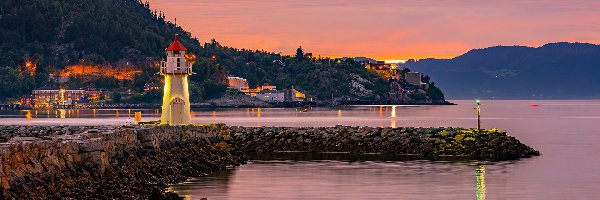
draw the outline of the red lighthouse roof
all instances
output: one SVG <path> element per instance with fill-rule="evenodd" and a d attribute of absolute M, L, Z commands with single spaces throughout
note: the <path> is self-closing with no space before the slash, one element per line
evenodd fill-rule
<path fill-rule="evenodd" d="M 186 49 L 180 42 L 179 44 L 178 38 L 178 34 L 175 34 L 174 38 L 174 42 L 170 44 L 170 45 L 167 49 L 167 51 L 187 51 L 187 47 Z"/>

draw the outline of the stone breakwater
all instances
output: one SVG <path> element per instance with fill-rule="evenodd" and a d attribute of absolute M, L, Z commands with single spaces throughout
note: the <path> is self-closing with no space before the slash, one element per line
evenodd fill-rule
<path fill-rule="evenodd" d="M 199 176 L 231 166 L 242 164 L 246 161 L 240 152 L 235 152 L 225 143 L 219 143 L 222 139 L 219 126 L 159 127 L 68 127 L 64 126 L 46 127 L 35 126 L 31 127 L 0 126 L 0 132 L 4 140 L 0 145 L 0 185 L 2 189 L 0 199 L 166 199 L 178 199 L 177 194 L 165 192 L 166 186 L 185 180 L 186 177 Z"/>
<path fill-rule="evenodd" d="M 157 127 L 63 126 L 0 126 L 0 182 L 2 199 L 50 199 L 62 198 L 85 199 L 178 199 L 177 195 L 165 191 L 167 185 L 182 181 L 187 177 L 199 176 L 216 171 L 228 166 L 235 166 L 245 163 L 245 155 L 260 153 L 264 154 L 293 151 L 312 152 L 341 152 L 354 155 L 369 154 L 373 153 L 391 155 L 416 155 L 433 159 L 439 156 L 456 156 L 466 159 L 489 160 L 496 161 L 523 158 L 539 155 L 537 151 L 521 143 L 516 139 L 499 130 L 484 131 L 480 133 L 467 129 L 451 128 L 380 128 L 339 126 L 335 127 L 309 128 L 265 127 L 232 127 L 221 125 L 206 125 L 208 126 Z"/>
<path fill-rule="evenodd" d="M 500 130 L 486 130 L 479 132 L 471 129 L 453 128 L 382 128 L 337 126 L 335 127 L 289 128 L 281 127 L 229 127 L 228 131 L 234 139 L 234 146 L 245 152 L 261 153 L 295 151 L 312 152 L 341 152 L 355 155 L 368 154 L 380 154 L 404 156 L 410 156 L 429 159 L 452 156 L 456 158 L 465 159 L 498 161 L 532 157 L 540 155 L 538 151 L 521 143 L 520 141 Z"/>

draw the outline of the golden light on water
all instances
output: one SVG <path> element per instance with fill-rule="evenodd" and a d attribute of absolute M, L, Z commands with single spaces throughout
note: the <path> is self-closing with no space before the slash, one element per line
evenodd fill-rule
<path fill-rule="evenodd" d="M 25 112 L 25 118 L 30 119 L 32 118 L 31 110 L 24 110 L 21 112 Z"/>
<path fill-rule="evenodd" d="M 60 114 L 59 113 L 59 118 L 66 118 L 66 110 L 62 109 L 58 109 L 58 111 Z"/>
<path fill-rule="evenodd" d="M 261 110 L 259 107 L 257 110 L 257 118 L 260 118 L 261 116 Z"/>
<path fill-rule="evenodd" d="M 486 195 L 485 176 L 485 166 L 481 165 L 476 169 L 477 186 L 476 190 L 477 200 L 484 200 L 486 199 Z"/>
<path fill-rule="evenodd" d="M 396 107 L 398 106 L 392 106 L 391 115 L 391 117 L 396 117 Z"/>
<path fill-rule="evenodd" d="M 338 116 L 338 117 L 342 117 L 343 115 L 341 108 L 340 110 L 339 108 L 337 112 Z"/>

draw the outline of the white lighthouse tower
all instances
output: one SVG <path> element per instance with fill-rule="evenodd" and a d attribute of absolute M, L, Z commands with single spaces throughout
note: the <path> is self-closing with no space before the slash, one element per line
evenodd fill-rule
<path fill-rule="evenodd" d="M 193 60 L 186 56 L 187 49 L 178 41 L 178 36 L 176 33 L 174 40 L 166 50 L 167 60 L 161 62 L 161 68 L 160 72 L 164 77 L 164 93 L 160 123 L 168 125 L 184 125 L 191 124 L 190 104 L 188 86 L 188 76 L 192 74 L 192 70 Z"/>

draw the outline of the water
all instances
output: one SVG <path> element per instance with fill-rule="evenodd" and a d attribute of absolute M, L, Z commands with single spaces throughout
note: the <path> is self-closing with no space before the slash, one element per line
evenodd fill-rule
<path fill-rule="evenodd" d="M 324 160 L 320 161 L 252 161 L 248 164 L 204 177 L 198 177 L 168 188 L 190 199 L 206 198 L 211 199 L 600 199 L 600 162 L 597 158 L 600 151 L 600 101 L 482 101 L 482 127 L 504 129 L 524 143 L 540 151 L 543 155 L 535 158 L 499 163 L 405 161 L 384 162 L 380 161 L 353 162 Z M 453 106 L 357 106 L 341 110 L 320 108 L 305 113 L 292 109 L 247 109 L 199 110 L 194 112 L 194 121 L 199 123 L 210 122 L 220 122 L 232 125 L 255 126 L 308 126 L 359 125 L 385 127 L 415 126 L 428 127 L 472 127 L 476 125 L 474 105 L 473 101 L 453 101 L 459 105 Z M 32 111 L 0 112 L 0 124 L 125 124 L 132 121 L 135 110 L 96 110 L 94 118 L 91 110 L 72 111 L 64 110 L 48 114 Z M 158 120 L 158 113 L 154 110 L 142 110 L 144 120 Z M 87 118 L 82 120 L 76 116 Z"/>

